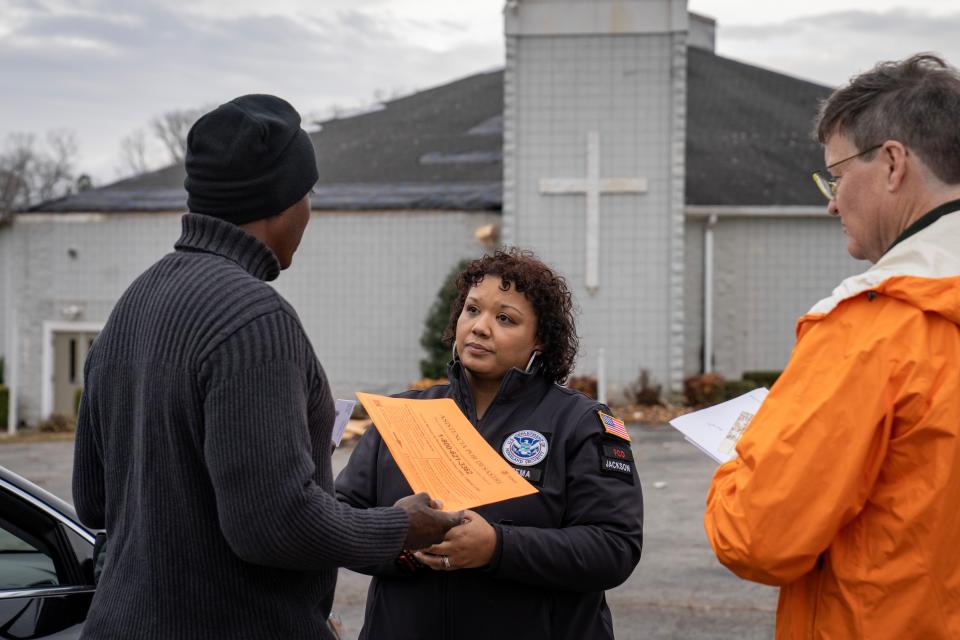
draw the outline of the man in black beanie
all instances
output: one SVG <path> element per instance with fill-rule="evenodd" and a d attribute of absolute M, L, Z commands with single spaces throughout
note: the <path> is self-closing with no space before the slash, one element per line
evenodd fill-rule
<path fill-rule="evenodd" d="M 326 623 L 332 604 L 337 567 L 381 564 L 397 557 L 404 548 L 415 549 L 440 541 L 462 514 L 438 512 L 425 494 L 406 497 L 390 508 L 354 509 L 334 500 L 330 451 L 334 406 L 328 382 L 293 308 L 267 283 L 290 265 L 310 216 L 309 192 L 318 178 L 313 146 L 294 108 L 276 96 L 250 95 L 230 101 L 200 118 L 189 133 L 186 163 L 188 208 L 175 249 L 140 276 L 121 297 L 88 356 L 77 430 L 73 484 L 76 509 L 85 525 L 107 531 L 106 559 L 84 630 L 84 638 L 190 639 L 231 638 L 317 639 L 333 637 Z"/>

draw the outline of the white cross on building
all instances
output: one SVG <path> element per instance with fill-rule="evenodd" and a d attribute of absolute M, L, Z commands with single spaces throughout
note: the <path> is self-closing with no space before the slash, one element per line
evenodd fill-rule
<path fill-rule="evenodd" d="M 586 274 L 585 281 L 588 291 L 595 292 L 599 285 L 599 229 L 600 195 L 606 193 L 643 193 L 647 191 L 647 178 L 600 178 L 600 166 L 599 132 L 589 131 L 587 138 L 587 178 L 544 178 L 539 181 L 539 192 L 547 195 L 564 194 L 586 194 Z"/>

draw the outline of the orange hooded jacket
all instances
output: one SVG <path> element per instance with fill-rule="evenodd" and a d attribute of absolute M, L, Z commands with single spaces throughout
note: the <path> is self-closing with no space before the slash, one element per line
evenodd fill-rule
<path fill-rule="evenodd" d="M 776 626 L 777 639 L 919 639 L 960 638 L 960 212 L 949 214 L 896 245 L 865 273 L 847 279 L 797 323 L 797 341 L 790 361 L 736 447 L 739 456 L 718 468 L 707 498 L 704 528 L 721 563 L 743 578 L 781 587 Z"/>

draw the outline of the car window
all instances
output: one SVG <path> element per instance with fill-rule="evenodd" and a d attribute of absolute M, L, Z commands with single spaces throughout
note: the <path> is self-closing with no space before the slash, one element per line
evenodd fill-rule
<path fill-rule="evenodd" d="M 46 542 L 36 538 L 4 518 L 0 516 L 0 589 L 18 589 L 56 586 L 60 584 L 51 550 Z"/>

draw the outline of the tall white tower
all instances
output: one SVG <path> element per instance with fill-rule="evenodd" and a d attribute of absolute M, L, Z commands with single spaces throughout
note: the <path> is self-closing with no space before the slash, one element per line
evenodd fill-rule
<path fill-rule="evenodd" d="M 503 227 L 505 243 L 533 249 L 568 278 L 581 311 L 577 322 L 582 344 L 577 373 L 597 373 L 598 355 L 603 348 L 607 382 L 612 393 L 636 378 L 641 368 L 648 368 L 658 381 L 675 390 L 681 386 L 683 370 L 683 258 L 687 12 L 685 0 L 510 0 L 504 8 L 506 40 Z"/>

